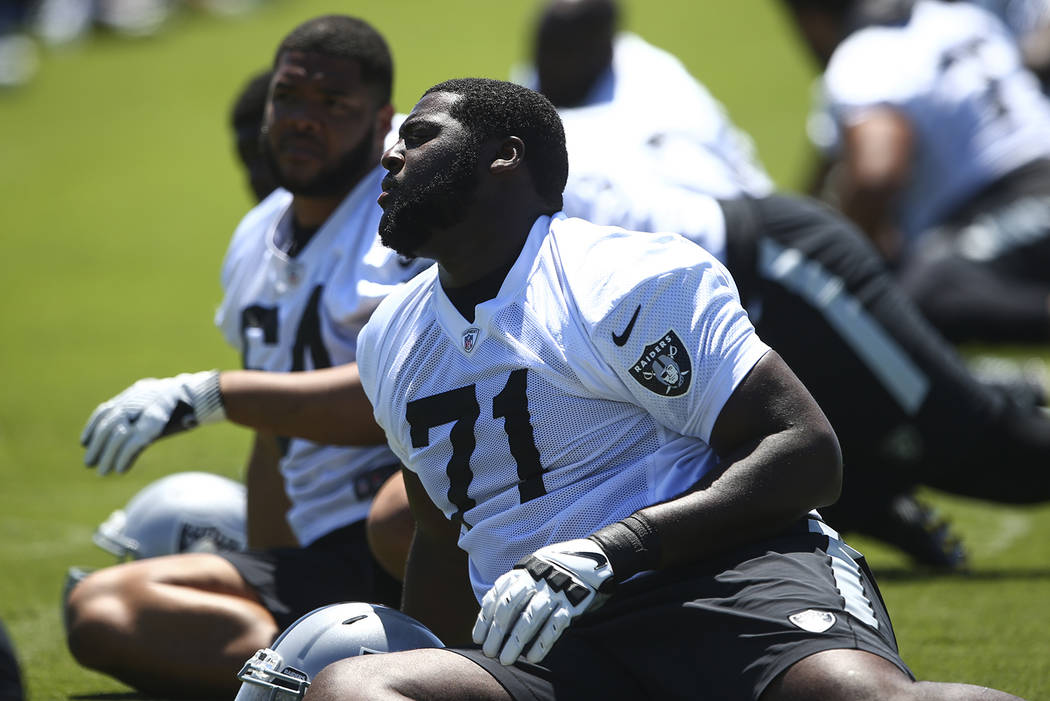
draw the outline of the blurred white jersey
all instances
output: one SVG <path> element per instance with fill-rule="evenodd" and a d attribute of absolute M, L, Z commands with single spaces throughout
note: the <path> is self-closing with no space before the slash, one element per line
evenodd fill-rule
<path fill-rule="evenodd" d="M 763 196 L 772 193 L 773 183 L 758 160 L 750 137 L 732 124 L 724 107 L 673 55 L 648 43 L 635 34 L 623 32 L 615 40 L 612 66 L 596 83 L 581 107 L 560 109 L 570 142 L 570 179 L 577 166 L 572 139 L 586 137 L 586 121 L 604 112 L 600 118 L 608 123 L 613 120 L 618 128 L 615 141 L 604 145 L 615 152 L 642 153 L 665 183 L 684 187 L 717 197 L 730 198 L 745 194 Z M 538 86 L 534 70 L 519 71 L 519 82 L 535 90 Z M 570 122 L 582 122 L 583 130 L 573 129 Z"/>
<path fill-rule="evenodd" d="M 376 203 L 385 169 L 378 167 L 362 179 L 297 256 L 290 258 L 275 246 L 275 237 L 286 235 L 291 223 L 291 193 L 278 189 L 245 216 L 235 232 L 223 264 L 222 283 L 226 295 L 214 318 L 228 342 L 241 353 L 244 368 L 281 372 L 317 369 L 355 361 L 358 333 L 381 299 L 391 290 L 423 268 L 421 264 L 403 260 L 380 243 L 377 232 L 382 211 Z M 306 545 L 335 529 L 365 518 L 382 469 L 397 462 L 386 446 L 362 448 L 333 447 L 292 438 L 281 461 L 281 470 L 292 505 L 287 518 L 301 544 Z"/>
<path fill-rule="evenodd" d="M 1016 37 L 1020 38 L 1050 22 L 1050 2 L 1046 0 L 969 0 L 974 4 L 986 9 L 999 17 L 1008 28 Z"/>
<path fill-rule="evenodd" d="M 359 360 L 362 382 L 395 453 L 420 479 L 434 503 L 461 527 L 460 546 L 469 554 L 471 581 L 479 601 L 495 580 L 524 556 L 549 543 L 580 537 L 650 504 L 676 496 L 695 484 L 718 460 L 708 445 L 713 425 L 732 391 L 768 348 L 759 339 L 740 304 L 734 283 L 724 267 L 704 250 L 674 234 L 642 234 L 559 216 L 539 218 L 496 297 L 477 306 L 473 323 L 462 317 L 441 289 L 435 266 L 392 294 L 380 306 L 362 332 Z"/>
<path fill-rule="evenodd" d="M 733 198 L 741 195 L 734 180 L 724 176 L 731 164 L 714 165 L 693 159 L 696 153 L 687 142 L 678 150 L 685 160 L 691 160 L 698 169 L 696 175 L 710 178 L 709 186 L 702 186 L 697 178 L 692 185 L 683 184 L 673 173 L 669 179 L 665 155 L 644 140 L 644 134 L 633 140 L 628 136 L 639 121 L 624 119 L 617 108 L 610 106 L 561 110 L 571 168 L 563 196 L 563 210 L 567 216 L 585 219 L 595 224 L 615 226 L 634 231 L 679 233 L 703 247 L 721 261 L 725 261 L 726 249 L 725 223 L 721 208 L 710 192 Z M 713 152 L 707 151 L 703 158 L 713 157 Z"/>
<path fill-rule="evenodd" d="M 890 106 L 903 112 L 913 125 L 915 150 L 910 180 L 901 197 L 899 225 L 909 240 L 949 215 L 967 199 L 1022 165 L 1050 155 L 1050 105 L 1033 75 L 1023 68 L 1016 42 L 996 17 L 970 3 L 922 2 L 917 3 L 909 22 L 903 26 L 866 28 L 851 35 L 836 50 L 824 75 L 824 89 L 834 121 L 847 126 L 863 119 L 869 109 Z"/>

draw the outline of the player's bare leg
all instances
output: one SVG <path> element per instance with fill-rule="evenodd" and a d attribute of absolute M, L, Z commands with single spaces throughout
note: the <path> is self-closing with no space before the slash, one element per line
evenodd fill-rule
<path fill-rule="evenodd" d="M 233 697 L 240 684 L 235 675 L 244 661 L 262 647 L 269 646 L 279 629 L 269 612 L 261 606 L 235 568 L 223 558 L 210 554 L 182 554 L 131 562 L 99 570 L 77 585 L 70 594 L 68 645 L 73 655 L 83 666 L 106 673 L 139 690 L 167 697 Z"/>
<path fill-rule="evenodd" d="M 440 649 L 426 649 L 380 655 L 365 655 L 346 659 L 329 665 L 314 679 L 303 701 L 374 701 L 416 699 L 431 701 L 512 701 L 511 697 L 497 681 L 474 662 L 453 652 Z"/>
<path fill-rule="evenodd" d="M 851 701 L 881 701 L 887 699 L 918 701 L 1017 701 L 1019 697 L 996 690 L 966 684 L 927 682 L 913 682 L 894 664 L 874 654 L 858 650 L 829 650 L 812 655 L 795 664 L 773 681 L 761 697 L 761 701 L 808 701 L 812 699 Z"/>

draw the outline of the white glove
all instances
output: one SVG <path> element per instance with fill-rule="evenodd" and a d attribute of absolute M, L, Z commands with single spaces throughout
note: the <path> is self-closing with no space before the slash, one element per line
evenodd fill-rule
<path fill-rule="evenodd" d="M 515 568 L 499 577 L 484 598 L 472 634 L 474 642 L 480 644 L 485 655 L 494 659 L 497 655 L 501 664 L 512 665 L 529 645 L 523 660 L 533 663 L 541 661 L 573 619 L 584 612 L 599 607 L 609 596 L 614 583 L 612 568 L 604 551 L 596 542 L 586 539 L 577 539 L 543 547 L 519 562 Z"/>
<path fill-rule="evenodd" d="M 89 418 L 79 441 L 86 449 L 84 461 L 87 466 L 95 466 L 103 476 L 113 470 L 122 473 L 128 469 L 143 449 L 158 438 L 180 432 L 204 424 L 224 420 L 225 413 L 219 388 L 219 371 L 214 370 L 190 374 L 186 373 L 163 379 L 149 378 L 138 381 L 115 397 L 97 407 Z"/>

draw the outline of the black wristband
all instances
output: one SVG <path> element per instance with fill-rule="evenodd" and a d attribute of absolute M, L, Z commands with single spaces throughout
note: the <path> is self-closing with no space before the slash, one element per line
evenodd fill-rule
<path fill-rule="evenodd" d="M 613 572 L 614 581 L 619 583 L 640 572 L 659 568 L 661 548 L 659 535 L 649 519 L 638 512 L 622 520 L 608 525 L 593 533 L 589 538 L 599 544 L 609 559 Z"/>

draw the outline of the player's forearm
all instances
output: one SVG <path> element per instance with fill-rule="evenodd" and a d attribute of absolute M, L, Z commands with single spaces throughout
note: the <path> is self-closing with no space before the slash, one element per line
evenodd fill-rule
<path fill-rule="evenodd" d="M 289 373 L 277 373 L 246 370 L 226 371 L 221 374 L 220 387 L 228 420 L 265 433 L 306 439 L 321 443 L 341 445 L 373 445 L 385 443 L 385 434 L 374 421 L 372 408 L 360 383 L 356 363 L 316 371 Z"/>
<path fill-rule="evenodd" d="M 643 510 L 664 535 L 660 566 L 665 567 L 707 557 L 721 550 L 774 534 L 791 524 L 811 510 L 832 503 L 837 499 L 841 483 L 840 455 L 837 441 L 831 431 L 822 432 L 795 427 L 762 440 L 749 450 L 727 457 L 728 466 L 719 476 L 678 498 Z"/>
<path fill-rule="evenodd" d="M 285 490 L 283 478 L 279 469 L 280 450 L 273 435 L 257 433 L 246 469 L 247 505 L 247 534 L 249 547 L 260 549 L 297 546 L 298 542 L 287 521 L 286 515 L 290 507 L 290 501 Z"/>

